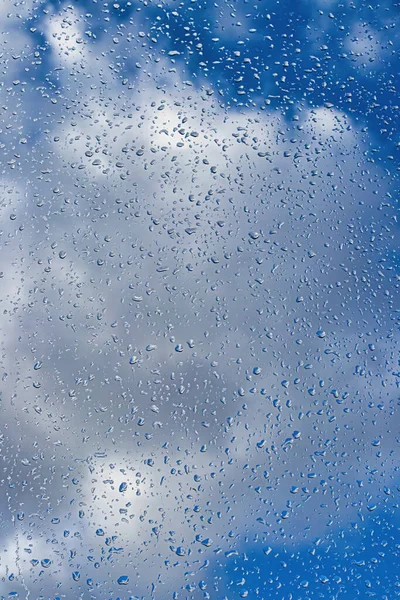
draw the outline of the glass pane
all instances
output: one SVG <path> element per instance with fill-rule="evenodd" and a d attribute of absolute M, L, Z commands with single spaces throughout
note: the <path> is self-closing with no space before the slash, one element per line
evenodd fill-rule
<path fill-rule="evenodd" d="M 398 572 L 399 432 L 398 425 L 398 227 L 395 208 L 398 189 L 398 5 L 393 2 L 318 0 L 203 1 L 1 0 L 0 55 L 1 252 L 0 337 L 1 414 L 0 597 L 33 599 L 280 600 L 393 599 L 399 595 Z"/>

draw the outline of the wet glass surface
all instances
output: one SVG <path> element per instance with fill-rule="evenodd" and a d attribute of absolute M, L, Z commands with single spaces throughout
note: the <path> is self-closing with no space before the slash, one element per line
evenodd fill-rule
<path fill-rule="evenodd" d="M 33 599 L 164 600 L 233 600 L 243 598 L 267 600 L 391 600 L 398 596 L 399 503 L 398 352 L 398 140 L 399 4 L 388 0 L 374 4 L 359 0 L 161 1 L 0 1 L 0 147 L 1 164 L 0 280 L 0 462 L 0 597 Z"/>

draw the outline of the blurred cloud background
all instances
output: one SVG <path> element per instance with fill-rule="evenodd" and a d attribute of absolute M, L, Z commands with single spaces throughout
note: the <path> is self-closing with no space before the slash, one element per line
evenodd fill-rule
<path fill-rule="evenodd" d="M 1 517 L 0 592 L 4 598 L 210 598 L 343 599 L 396 597 L 398 477 L 398 367 L 397 152 L 398 7 L 387 2 L 373 9 L 365 2 L 242 2 L 236 4 L 199 2 L 33 2 L 1 3 L 1 267 Z"/>

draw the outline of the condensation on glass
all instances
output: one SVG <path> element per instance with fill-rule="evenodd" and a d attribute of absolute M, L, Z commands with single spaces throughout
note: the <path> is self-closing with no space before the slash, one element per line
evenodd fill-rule
<path fill-rule="evenodd" d="M 398 190 L 399 6 L 387 0 L 372 5 L 363 0 L 110 1 L 97 0 L 1 0 L 0 5 L 0 188 L 0 393 L 0 597 L 29 599 L 164 600 L 316 600 L 393 599 L 399 594 L 398 571 L 399 436 L 398 427 L 398 228 L 395 197 Z"/>

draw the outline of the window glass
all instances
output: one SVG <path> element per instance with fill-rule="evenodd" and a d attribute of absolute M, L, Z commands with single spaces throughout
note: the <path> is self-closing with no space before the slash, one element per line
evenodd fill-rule
<path fill-rule="evenodd" d="M 363 0 L 116 0 L 0 0 L 0 212 L 0 411 L 0 597 L 55 600 L 236 600 L 348 600 L 372 598 L 392 600 L 398 595 L 398 505 L 399 501 L 398 354 L 398 138 L 399 6 L 388 0 L 370 4 Z"/>

